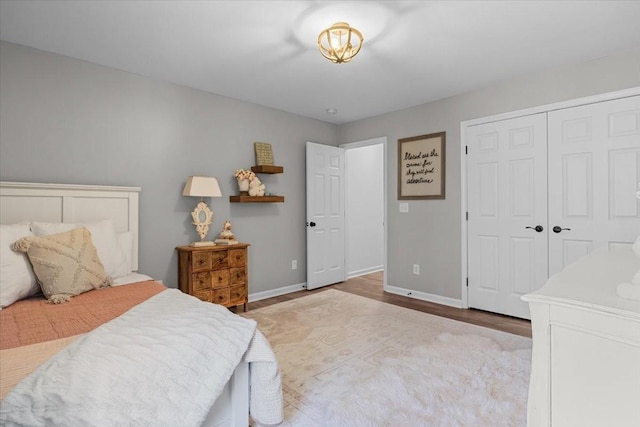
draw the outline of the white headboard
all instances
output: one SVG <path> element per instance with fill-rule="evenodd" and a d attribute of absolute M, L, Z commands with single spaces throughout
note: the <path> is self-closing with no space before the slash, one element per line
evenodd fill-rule
<path fill-rule="evenodd" d="M 112 220 L 118 233 L 131 231 L 133 235 L 133 252 L 132 257 L 133 271 L 138 271 L 139 211 L 139 197 L 140 187 L 127 187 L 29 183 L 0 181 L 0 224 L 10 224 L 26 221 L 55 222 L 91 222 L 108 219 Z"/>

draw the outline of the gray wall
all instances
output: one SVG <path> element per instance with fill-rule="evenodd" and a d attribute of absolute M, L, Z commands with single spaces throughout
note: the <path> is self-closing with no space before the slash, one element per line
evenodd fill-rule
<path fill-rule="evenodd" d="M 0 41 L 0 180 L 19 181 L 141 186 L 141 227 L 140 270 L 175 287 L 176 281 L 176 258 L 173 247 L 195 240 L 197 236 L 188 216 L 198 200 L 180 196 L 187 175 L 214 175 L 220 180 L 224 198 L 209 200 L 215 215 L 212 233 L 217 233 L 224 219 L 231 219 L 238 238 L 251 243 L 250 257 L 250 294 L 305 282 L 305 140 L 333 145 L 388 136 L 388 285 L 460 299 L 461 261 L 460 250 L 460 121 L 640 85 L 640 48 L 590 62 L 549 70 L 474 92 L 338 127 L 271 109 Z M 396 139 L 440 131 L 447 131 L 446 200 L 410 201 L 410 213 L 398 213 Z M 285 167 L 284 175 L 262 175 L 268 191 L 286 195 L 285 204 L 229 204 L 228 195 L 237 193 L 232 171 L 254 164 L 253 141 L 271 142 L 276 163 Z M 421 264 L 421 276 L 411 274 L 413 264 Z M 298 270 L 291 271 L 291 259 L 298 259 Z"/>
<path fill-rule="evenodd" d="M 368 119 L 341 125 L 338 131 L 338 140 L 343 143 L 388 136 L 388 149 L 388 261 L 387 276 L 389 285 L 457 299 L 461 299 L 461 219 L 460 122 L 467 120 L 591 95 L 640 86 L 640 49 L 633 49 L 581 64 L 565 66 L 526 76 L 480 90 Z M 446 130 L 446 200 L 409 201 L 409 213 L 399 213 L 397 194 L 397 139 L 415 136 Z M 412 275 L 413 263 L 421 265 L 421 275 Z"/>
<path fill-rule="evenodd" d="M 224 220 L 229 218 L 239 239 L 250 243 L 250 294 L 306 282 L 305 269 L 291 270 L 291 259 L 297 259 L 299 267 L 306 265 L 305 196 L 305 140 L 336 145 L 336 126 L 326 123 L 192 89 L 1 41 L 0 46 L 0 179 L 6 181 L 141 186 L 140 207 L 140 271 L 162 280 L 170 286 L 177 286 L 177 263 L 174 247 L 198 239 L 189 214 L 199 200 L 180 195 L 188 175 L 209 175 L 218 177 L 224 197 L 207 200 L 215 214 L 210 236 L 217 234 Z M 285 204 L 231 204 L 227 196 L 237 193 L 237 185 L 232 176 L 235 169 L 254 165 L 253 141 L 270 142 L 273 147 L 275 164 L 285 166 L 283 175 L 260 175 L 268 191 L 285 195 Z"/>

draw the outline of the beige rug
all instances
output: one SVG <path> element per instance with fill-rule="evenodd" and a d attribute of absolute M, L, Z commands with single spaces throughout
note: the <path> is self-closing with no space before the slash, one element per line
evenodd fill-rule
<path fill-rule="evenodd" d="M 316 294 L 248 312 L 245 316 L 255 319 L 272 346 L 281 367 L 285 405 L 285 426 L 522 426 L 526 425 L 526 405 L 531 353 L 530 339 L 390 305 L 336 290 L 327 290 Z"/>

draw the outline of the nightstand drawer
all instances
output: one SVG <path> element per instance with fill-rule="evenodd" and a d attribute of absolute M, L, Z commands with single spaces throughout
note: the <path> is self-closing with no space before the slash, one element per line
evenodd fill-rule
<path fill-rule="evenodd" d="M 192 259 L 191 266 L 193 272 L 202 271 L 206 271 L 211 269 L 211 261 L 212 253 L 208 251 L 200 251 L 192 253 Z"/>
<path fill-rule="evenodd" d="M 212 292 L 212 298 L 211 302 L 218 304 L 224 305 L 228 305 L 229 304 L 230 296 L 229 288 L 227 287 L 228 288 L 213 289 Z"/>
<path fill-rule="evenodd" d="M 196 291 L 211 289 L 212 284 L 211 275 L 211 271 L 202 271 L 204 272 L 194 273 L 192 276 L 193 290 Z"/>
<path fill-rule="evenodd" d="M 229 304 L 234 305 L 243 304 L 247 302 L 247 288 L 244 284 L 239 286 L 232 286 L 229 288 L 230 292 L 230 299 Z"/>
<path fill-rule="evenodd" d="M 223 270 L 215 270 L 211 272 L 212 276 L 211 285 L 214 288 L 228 287 L 230 283 L 229 269 L 225 269 Z"/>
<path fill-rule="evenodd" d="M 246 265 L 246 249 L 229 249 L 229 267 L 242 267 Z"/>
<path fill-rule="evenodd" d="M 211 291 L 210 289 L 208 290 L 203 290 L 195 291 L 194 290 L 193 295 L 203 301 L 208 302 L 212 302 L 211 297 Z"/>
<path fill-rule="evenodd" d="M 222 269 L 227 269 L 228 265 L 227 251 L 221 251 L 217 252 L 211 252 L 211 269 L 215 270 Z"/>
<path fill-rule="evenodd" d="M 242 268 L 231 268 L 229 269 L 230 277 L 230 285 L 236 285 L 245 284 L 246 282 L 246 270 L 243 266 Z"/>

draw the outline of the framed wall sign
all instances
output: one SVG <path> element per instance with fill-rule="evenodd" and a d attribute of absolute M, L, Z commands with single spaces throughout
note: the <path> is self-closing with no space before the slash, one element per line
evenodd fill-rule
<path fill-rule="evenodd" d="M 267 143 L 259 142 L 254 142 L 255 155 L 256 161 L 256 165 L 260 166 L 261 165 L 266 165 L 270 166 L 274 165 L 273 155 L 272 148 L 271 144 Z"/>
<path fill-rule="evenodd" d="M 445 132 L 435 133 L 408 138 L 398 139 L 398 200 L 434 199 L 445 199 Z"/>

